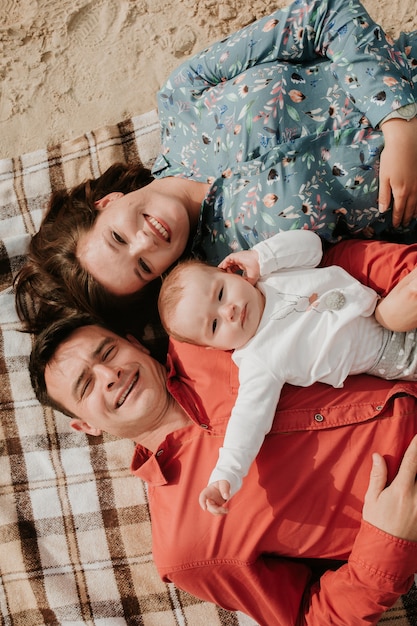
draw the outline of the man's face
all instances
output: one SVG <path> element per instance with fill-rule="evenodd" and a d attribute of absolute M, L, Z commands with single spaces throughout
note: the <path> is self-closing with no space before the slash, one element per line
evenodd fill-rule
<path fill-rule="evenodd" d="M 107 330 L 97 326 L 85 326 L 76 330 L 58 348 L 53 358 L 45 370 L 45 381 L 49 395 L 72 413 L 81 419 L 71 422 L 74 428 L 98 435 L 102 430 L 119 437 L 139 440 L 147 433 L 153 431 L 162 421 L 169 403 L 169 398 L 166 388 L 166 372 L 164 367 L 152 358 L 142 346 L 134 339 L 126 340 Z"/>

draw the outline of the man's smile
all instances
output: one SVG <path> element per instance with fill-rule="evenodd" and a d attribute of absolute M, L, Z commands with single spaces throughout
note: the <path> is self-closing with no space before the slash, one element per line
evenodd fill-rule
<path fill-rule="evenodd" d="M 115 408 L 119 408 L 121 407 L 136 384 L 139 378 L 139 372 L 136 372 L 132 379 L 129 380 L 126 385 L 124 385 L 123 389 L 116 402 Z"/>

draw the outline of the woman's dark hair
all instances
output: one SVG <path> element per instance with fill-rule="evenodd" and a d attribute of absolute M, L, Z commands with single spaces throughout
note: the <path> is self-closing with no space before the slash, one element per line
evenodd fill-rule
<path fill-rule="evenodd" d="M 146 186 L 153 180 L 150 170 L 140 165 L 129 165 L 118 163 L 113 165 L 98 178 L 85 181 L 68 191 L 60 190 L 53 193 L 46 213 L 43 219 L 39 230 L 33 237 L 30 243 L 27 262 L 18 273 L 14 281 L 17 312 L 27 331 L 37 333 L 52 319 L 69 314 L 73 309 L 96 316 L 113 323 L 115 317 L 120 319 L 121 311 L 130 309 L 134 300 L 136 321 L 141 326 L 141 311 L 143 315 L 143 322 L 152 320 L 156 310 L 155 296 L 160 286 L 150 284 L 149 288 L 130 298 L 116 298 L 107 292 L 81 265 L 76 253 L 80 236 L 92 228 L 98 213 L 94 203 L 109 193 L 116 191 L 127 193 Z M 146 311 L 142 311 L 141 303 L 147 303 Z"/>

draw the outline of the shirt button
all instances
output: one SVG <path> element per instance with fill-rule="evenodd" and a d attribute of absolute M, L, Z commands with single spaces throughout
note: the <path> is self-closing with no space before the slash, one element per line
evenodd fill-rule
<path fill-rule="evenodd" d="M 164 450 L 163 449 L 159 449 L 156 453 L 156 457 L 159 457 L 162 453 L 163 455 Z"/>
<path fill-rule="evenodd" d="M 203 423 L 202 424 L 201 422 L 200 427 L 204 429 L 208 429 L 208 425 Z"/>
<path fill-rule="evenodd" d="M 314 415 L 314 419 L 315 421 L 320 423 L 324 421 L 324 416 L 318 413 Z"/>
<path fill-rule="evenodd" d="M 375 410 L 380 411 L 383 409 L 383 405 L 379 405 L 375 407 Z"/>

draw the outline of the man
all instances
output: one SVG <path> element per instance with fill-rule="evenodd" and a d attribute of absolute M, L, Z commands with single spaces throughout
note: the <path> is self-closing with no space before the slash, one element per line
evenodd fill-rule
<path fill-rule="evenodd" d="M 215 518 L 198 508 L 198 494 L 215 462 L 236 392 L 237 376 L 229 354 L 171 342 L 167 367 L 155 361 L 134 338 L 124 339 L 82 316 L 54 324 L 37 339 L 31 359 L 31 376 L 38 398 L 72 415 L 71 426 L 95 436 L 105 431 L 137 442 L 131 470 L 148 482 L 155 562 L 162 578 L 198 596 L 232 610 L 242 610 L 264 626 L 302 624 L 375 624 L 385 609 L 409 589 L 417 563 L 417 489 L 414 482 L 417 469 L 417 395 L 415 385 L 362 376 L 350 377 L 342 391 L 321 384 L 305 389 L 286 386 L 271 431 L 226 516 Z M 314 578 L 316 559 L 347 560 L 339 569 L 326 571 L 319 580 Z"/>

